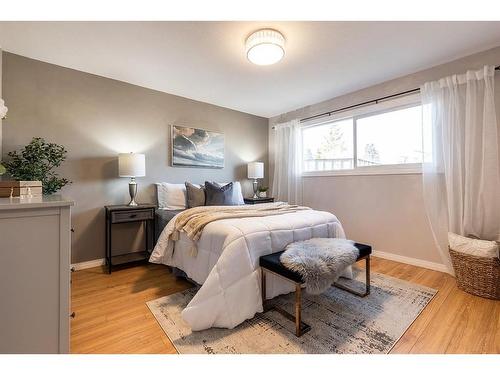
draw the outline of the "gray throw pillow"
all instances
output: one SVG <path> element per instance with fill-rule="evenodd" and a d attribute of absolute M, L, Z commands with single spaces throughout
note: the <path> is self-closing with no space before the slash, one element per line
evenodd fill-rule
<path fill-rule="evenodd" d="M 203 186 L 199 187 L 196 186 L 188 182 L 185 182 L 186 189 L 187 203 L 187 208 L 191 208 L 205 205 L 205 190 Z"/>
<path fill-rule="evenodd" d="M 233 201 L 233 182 L 223 186 L 221 186 L 218 184 L 207 181 L 205 183 L 205 194 L 206 198 L 205 205 L 209 206 L 213 206 L 236 205 Z"/>

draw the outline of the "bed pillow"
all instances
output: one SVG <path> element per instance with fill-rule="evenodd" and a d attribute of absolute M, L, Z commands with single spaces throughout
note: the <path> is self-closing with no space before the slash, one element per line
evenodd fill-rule
<path fill-rule="evenodd" d="M 233 202 L 233 183 L 229 183 L 222 186 L 216 183 L 205 181 L 205 194 L 206 198 L 205 205 L 210 206 L 214 206 L 235 205 Z"/>
<path fill-rule="evenodd" d="M 232 196 L 233 201 L 233 205 L 243 205 L 245 204 L 244 199 L 242 194 L 242 190 L 241 185 L 239 181 L 234 181 L 233 184 L 233 198 Z M 229 184 L 226 182 L 222 183 L 217 183 L 222 186 Z"/>
<path fill-rule="evenodd" d="M 187 208 L 191 208 L 205 205 L 205 190 L 204 186 L 195 185 L 188 182 L 185 183 L 186 188 L 187 206 Z"/>
<path fill-rule="evenodd" d="M 182 210 L 186 208 L 186 189 L 185 184 L 174 184 L 163 182 L 159 183 L 156 183 L 157 191 L 158 209 L 174 210 Z"/>

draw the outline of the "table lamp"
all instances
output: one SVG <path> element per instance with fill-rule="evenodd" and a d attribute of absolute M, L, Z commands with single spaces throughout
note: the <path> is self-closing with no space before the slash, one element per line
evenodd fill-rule
<path fill-rule="evenodd" d="M 252 163 L 248 163 L 247 170 L 247 174 L 249 179 L 253 179 L 253 188 L 254 194 L 253 198 L 258 198 L 257 191 L 258 187 L 258 183 L 257 179 L 265 177 L 264 176 L 264 163 L 262 162 L 250 162 Z"/>
<path fill-rule="evenodd" d="M 137 184 L 135 180 L 136 177 L 141 177 L 145 176 L 145 154 L 125 153 L 119 155 L 118 161 L 119 169 L 119 177 L 130 177 L 131 179 L 129 183 L 129 192 L 131 199 L 128 205 L 131 206 L 138 206 L 137 201 L 136 203 L 135 198 L 137 191 Z"/>

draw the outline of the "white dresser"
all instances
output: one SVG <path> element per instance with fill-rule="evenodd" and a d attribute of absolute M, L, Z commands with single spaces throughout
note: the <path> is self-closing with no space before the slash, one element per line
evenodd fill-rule
<path fill-rule="evenodd" d="M 69 353 L 70 313 L 70 267 L 71 237 L 70 208 L 74 203 L 57 196 L 22 198 L 0 198 L 0 353 Z"/>

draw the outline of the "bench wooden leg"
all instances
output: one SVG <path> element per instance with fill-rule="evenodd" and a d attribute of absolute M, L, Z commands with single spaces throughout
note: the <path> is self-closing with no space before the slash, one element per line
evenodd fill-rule
<path fill-rule="evenodd" d="M 263 312 L 266 312 L 266 273 L 264 269 L 264 268 L 261 267 L 261 288 L 262 304 Z"/>
<path fill-rule="evenodd" d="M 296 284 L 295 297 L 295 316 L 296 332 L 296 336 L 301 336 L 301 286 L 300 284 Z"/>
<path fill-rule="evenodd" d="M 350 293 L 361 297 L 365 297 L 370 294 L 370 257 L 369 255 L 363 259 L 365 259 L 365 292 L 360 292 L 350 288 L 338 283 L 334 283 L 333 285 L 338 288 L 346 291 Z"/>
<path fill-rule="evenodd" d="M 278 312 L 283 316 L 289 320 L 295 323 L 296 336 L 299 337 L 310 330 L 311 326 L 301 320 L 302 300 L 301 296 L 302 292 L 301 285 L 300 283 L 295 283 L 295 316 L 280 307 L 275 305 L 271 306 L 266 303 L 266 273 L 265 269 L 261 266 L 261 290 L 263 310 L 265 312 L 272 310 L 276 310 Z M 292 281 L 282 276 L 277 274 L 275 274 L 287 280 Z"/>

